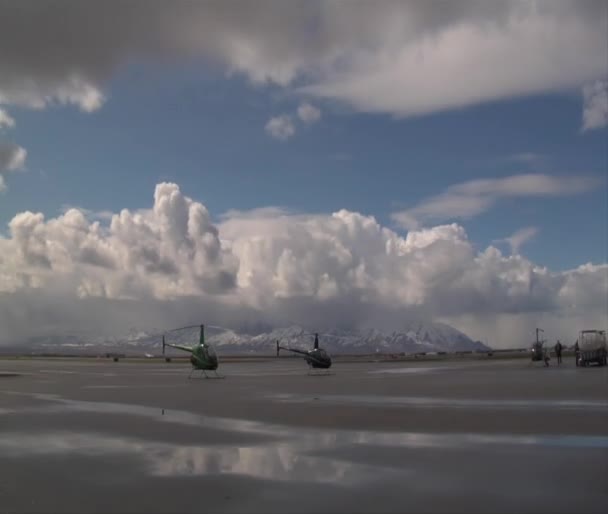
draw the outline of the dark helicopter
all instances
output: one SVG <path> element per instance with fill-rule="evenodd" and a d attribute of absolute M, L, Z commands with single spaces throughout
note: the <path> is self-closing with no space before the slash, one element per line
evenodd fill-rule
<path fill-rule="evenodd" d="M 277 340 L 276 344 L 277 358 L 281 349 L 292 352 L 296 354 L 301 355 L 309 366 L 309 372 L 317 369 L 328 370 L 332 364 L 331 356 L 327 351 L 319 347 L 318 333 L 315 333 L 314 345 L 312 349 L 307 351 L 289 348 L 281 346 Z"/>
<path fill-rule="evenodd" d="M 165 353 L 165 347 L 167 346 L 191 353 L 190 361 L 192 369 L 188 377 L 189 379 L 194 371 L 200 370 L 205 378 L 225 378 L 217 374 L 217 369 L 219 365 L 218 358 L 213 346 L 205 342 L 204 331 L 205 326 L 200 324 L 200 335 L 198 344 L 191 346 L 168 343 L 165 342 L 165 335 L 162 336 L 162 346 L 163 356 Z M 170 332 L 192 328 L 199 327 L 199 325 L 194 325 L 171 330 Z M 207 376 L 207 371 L 213 371 L 215 376 Z"/>

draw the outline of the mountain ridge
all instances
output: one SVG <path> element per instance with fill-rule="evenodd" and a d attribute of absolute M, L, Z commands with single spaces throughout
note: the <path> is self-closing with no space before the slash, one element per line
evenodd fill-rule
<path fill-rule="evenodd" d="M 492 349 L 479 341 L 475 341 L 462 332 L 446 324 L 437 322 L 413 322 L 408 324 L 401 330 L 388 331 L 376 328 L 354 329 L 332 329 L 319 332 L 320 346 L 335 354 L 408 353 L 419 353 L 473 351 L 488 351 Z M 158 330 L 144 330 L 132 328 L 122 337 L 107 337 L 96 335 L 74 334 L 51 335 L 32 338 L 22 346 L 36 351 L 81 350 L 103 353 L 110 351 L 120 351 L 124 353 L 161 353 L 162 332 Z M 303 349 L 313 347 L 314 333 L 297 324 L 285 327 L 277 327 L 270 331 L 257 334 L 249 334 L 230 329 L 220 329 L 216 327 L 206 327 L 205 335 L 207 342 L 216 346 L 218 353 L 231 354 L 272 354 L 276 347 L 276 340 L 285 346 Z M 192 328 L 165 333 L 166 341 L 170 343 L 183 344 L 193 344 L 199 340 L 199 327 Z"/>

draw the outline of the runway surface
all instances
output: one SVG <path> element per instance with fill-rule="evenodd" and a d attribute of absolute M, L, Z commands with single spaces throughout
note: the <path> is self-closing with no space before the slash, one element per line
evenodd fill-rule
<path fill-rule="evenodd" d="M 295 358 L 255 363 L 227 363 L 219 368 L 225 380 L 187 379 L 189 365 L 182 363 L 76 360 L 0 360 L 0 512 L 545 512 L 606 512 L 608 508 L 608 367 L 575 368 L 573 359 L 545 368 L 522 359 L 498 361 L 449 361 L 433 363 L 336 363 L 330 376 L 308 376 L 304 362 Z"/>

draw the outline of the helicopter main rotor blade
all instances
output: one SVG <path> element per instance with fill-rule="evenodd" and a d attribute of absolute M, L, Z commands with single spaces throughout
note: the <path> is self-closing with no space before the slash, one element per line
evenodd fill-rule
<path fill-rule="evenodd" d="M 313 336 L 317 335 L 320 337 L 339 337 L 335 334 L 330 333 L 314 332 L 304 331 L 298 335 L 303 336 Z"/>
<path fill-rule="evenodd" d="M 200 324 L 185 326 L 164 331 L 167 332 L 171 332 L 188 329 L 195 328 L 200 328 L 201 325 L 204 325 L 206 329 L 207 328 L 217 329 L 221 330 L 225 330 L 227 331 L 232 329 L 229 329 L 229 328 L 217 325 L 208 324 L 202 323 L 198 323 Z"/>
<path fill-rule="evenodd" d="M 188 329 L 193 328 L 200 328 L 201 325 L 205 325 L 201 323 L 201 324 L 187 326 L 166 330 L 165 333 Z"/>
<path fill-rule="evenodd" d="M 217 330 L 228 331 L 232 331 L 234 330 L 230 328 L 217 325 L 206 324 L 205 327 Z"/>

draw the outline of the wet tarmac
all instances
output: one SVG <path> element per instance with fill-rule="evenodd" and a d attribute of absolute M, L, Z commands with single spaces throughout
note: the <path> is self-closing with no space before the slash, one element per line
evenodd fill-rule
<path fill-rule="evenodd" d="M 304 362 L 292 358 L 253 363 L 227 363 L 219 368 L 226 380 L 187 379 L 188 364 L 148 361 L 0 359 L 0 512 L 515 512 L 606 512 L 608 508 L 608 368 L 576 368 L 572 362 L 546 368 L 521 360 L 420 363 L 336 363 L 329 376 L 308 376 Z"/>

